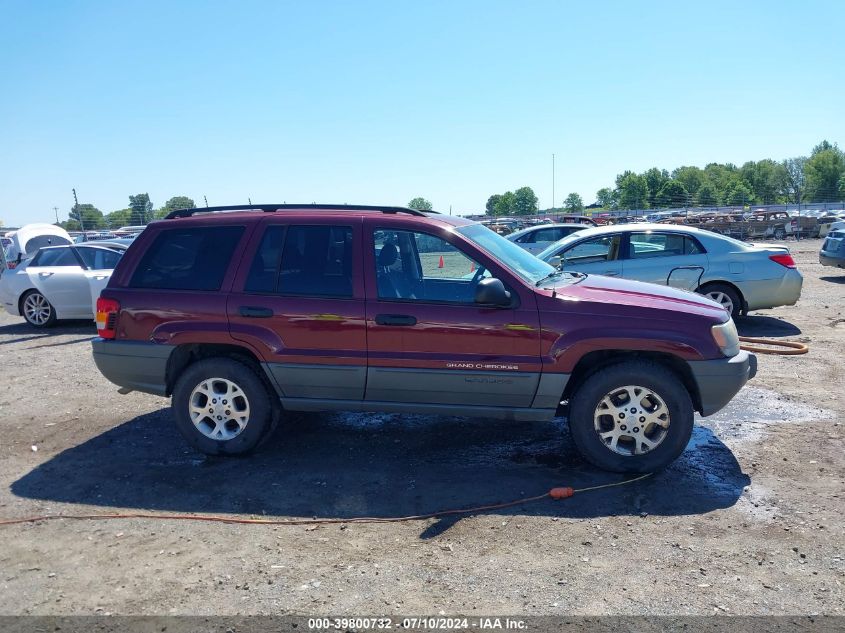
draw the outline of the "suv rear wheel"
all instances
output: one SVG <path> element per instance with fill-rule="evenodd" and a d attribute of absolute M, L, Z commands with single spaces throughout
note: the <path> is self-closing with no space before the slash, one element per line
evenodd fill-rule
<path fill-rule="evenodd" d="M 693 408 L 689 393 L 675 374 L 662 365 L 645 361 L 623 362 L 598 371 L 587 378 L 571 399 L 569 424 L 574 443 L 584 458 L 599 468 L 619 472 L 650 472 L 662 469 L 678 457 L 688 444 L 693 426 Z"/>
<path fill-rule="evenodd" d="M 177 381 L 173 390 L 172 403 L 177 427 L 186 440 L 197 450 L 210 455 L 232 455 L 245 453 L 255 448 L 274 427 L 274 410 L 270 393 L 262 380 L 249 365 L 229 358 L 209 358 L 197 362 L 187 367 Z"/>

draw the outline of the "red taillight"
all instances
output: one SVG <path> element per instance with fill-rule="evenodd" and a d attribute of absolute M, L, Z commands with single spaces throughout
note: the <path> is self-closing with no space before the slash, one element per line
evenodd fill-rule
<path fill-rule="evenodd" d="M 790 268 L 796 268 L 796 265 L 794 261 L 792 256 L 788 253 L 778 254 L 769 256 L 769 259 L 785 267 Z"/>
<path fill-rule="evenodd" d="M 116 335 L 116 323 L 120 305 L 118 301 L 111 299 L 99 297 L 96 303 L 96 323 L 99 336 L 106 339 L 113 339 Z"/>
<path fill-rule="evenodd" d="M 17 262 L 13 261 L 9 261 L 11 262 L 7 262 L 7 265 L 8 269 L 15 269 L 17 265 Z"/>

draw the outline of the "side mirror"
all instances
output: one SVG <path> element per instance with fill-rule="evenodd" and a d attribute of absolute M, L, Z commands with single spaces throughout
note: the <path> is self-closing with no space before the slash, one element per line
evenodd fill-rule
<path fill-rule="evenodd" d="M 549 259 L 547 263 L 548 263 L 555 268 L 561 269 L 563 262 L 563 258 L 559 255 L 554 255 Z"/>
<path fill-rule="evenodd" d="M 502 307 L 510 305 L 511 297 L 511 293 L 506 290 L 503 283 L 499 279 L 493 278 L 485 278 L 478 282 L 475 293 L 475 303 L 490 306 L 498 306 Z"/>

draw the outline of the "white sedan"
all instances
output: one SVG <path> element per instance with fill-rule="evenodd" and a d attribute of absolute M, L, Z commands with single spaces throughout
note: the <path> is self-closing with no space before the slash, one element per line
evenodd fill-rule
<path fill-rule="evenodd" d="M 51 326 L 59 319 L 93 319 L 97 297 L 107 284 L 113 270 L 125 249 L 124 245 L 116 244 L 102 245 L 86 244 L 82 245 L 67 245 L 41 248 L 32 258 L 21 262 L 15 269 L 0 271 L 0 301 L 7 312 L 16 316 L 23 316 L 28 323 L 39 328 Z"/>

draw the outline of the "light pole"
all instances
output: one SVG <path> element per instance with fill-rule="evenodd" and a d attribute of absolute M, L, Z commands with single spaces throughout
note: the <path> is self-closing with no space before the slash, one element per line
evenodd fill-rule
<path fill-rule="evenodd" d="M 554 212 L 555 188 L 555 155 L 553 152 L 552 157 L 552 202 L 551 206 L 552 212 Z"/>

